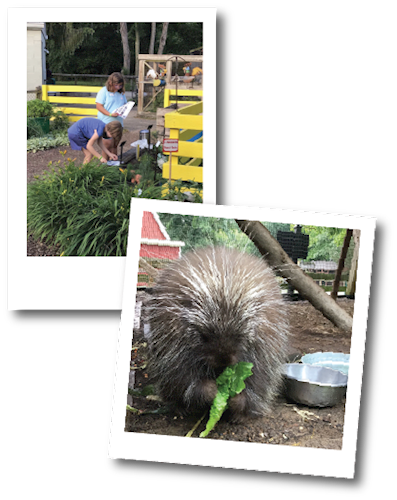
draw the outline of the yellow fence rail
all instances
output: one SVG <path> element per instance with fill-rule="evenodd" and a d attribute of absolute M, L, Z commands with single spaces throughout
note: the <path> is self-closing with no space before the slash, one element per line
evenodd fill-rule
<path fill-rule="evenodd" d="M 165 127 L 170 129 L 170 138 L 179 140 L 179 145 L 178 152 L 172 153 L 171 160 L 171 179 L 175 180 L 190 181 L 202 183 L 203 179 L 203 118 L 202 114 L 203 110 L 203 102 L 198 102 L 165 115 Z M 163 164 L 163 178 L 169 179 L 169 174 L 170 164 L 169 157 L 167 162 Z M 167 152 L 163 154 L 170 156 Z"/>
<path fill-rule="evenodd" d="M 97 117 L 96 103 L 96 95 L 102 87 L 93 86 L 59 85 L 42 85 L 42 100 L 44 100 L 57 105 L 57 108 L 67 114 L 70 122 L 75 122 L 84 117 Z M 86 95 L 79 97 L 74 96 L 77 93 Z"/>
<path fill-rule="evenodd" d="M 167 108 L 173 101 L 171 101 L 171 96 L 186 97 L 198 97 L 202 98 L 203 94 L 203 90 L 193 89 L 184 89 L 178 88 L 178 91 L 174 88 L 164 88 L 164 108 Z M 195 100 L 189 101 L 185 100 L 182 102 L 190 102 L 194 103 L 198 101 Z"/>

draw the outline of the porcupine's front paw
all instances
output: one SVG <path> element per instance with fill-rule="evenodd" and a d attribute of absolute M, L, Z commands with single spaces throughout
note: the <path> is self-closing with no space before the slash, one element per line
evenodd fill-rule
<path fill-rule="evenodd" d="M 206 379 L 201 382 L 201 391 L 203 400 L 207 404 L 212 404 L 213 401 L 218 391 L 218 389 L 215 380 L 207 379 Z"/>
<path fill-rule="evenodd" d="M 246 395 L 243 391 L 242 393 L 238 394 L 229 400 L 228 405 L 230 412 L 230 419 L 234 422 L 241 422 L 246 419 L 248 411 L 248 403 Z"/>
<path fill-rule="evenodd" d="M 209 379 L 203 379 L 191 384 L 186 391 L 185 396 L 185 400 L 187 403 L 189 405 L 197 407 L 203 407 L 207 405 L 211 405 L 213 400 L 217 393 L 217 386 L 215 380 Z"/>
<path fill-rule="evenodd" d="M 266 407 L 258 403 L 258 398 L 254 397 L 252 393 L 246 389 L 244 391 L 229 400 L 228 407 L 230 411 L 229 416 L 230 421 L 234 423 L 246 423 L 247 420 L 259 418 L 265 416 L 267 412 Z"/>

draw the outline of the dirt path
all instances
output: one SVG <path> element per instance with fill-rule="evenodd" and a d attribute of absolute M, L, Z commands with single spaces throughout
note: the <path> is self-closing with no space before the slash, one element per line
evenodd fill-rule
<path fill-rule="evenodd" d="M 345 405 L 345 399 L 336 406 L 325 408 L 312 408 L 288 401 L 284 395 L 280 395 L 275 404 L 272 412 L 267 417 L 252 421 L 244 425 L 235 425 L 221 419 L 208 437 L 215 439 L 266 443 L 332 449 L 341 449 L 342 445 Z M 306 300 L 289 304 L 290 321 L 292 332 L 289 348 L 290 353 L 311 353 L 321 351 L 328 351 L 350 353 L 351 334 L 344 332 L 333 325 Z M 125 431 L 183 436 L 192 428 L 202 415 L 180 415 L 175 413 L 155 414 L 137 414 L 127 411 Z M 141 323 L 139 330 L 134 328 L 134 348 L 132 352 L 130 387 L 141 388 L 151 383 L 145 369 L 146 353 Z M 156 410 L 162 407 L 161 403 L 142 397 L 126 395 L 126 403 L 139 410 Z M 354 301 L 343 298 L 337 301 L 349 314 L 353 315 Z M 196 438 L 205 427 L 206 417 L 195 433 Z M 142 292 L 137 297 L 145 296 Z"/>

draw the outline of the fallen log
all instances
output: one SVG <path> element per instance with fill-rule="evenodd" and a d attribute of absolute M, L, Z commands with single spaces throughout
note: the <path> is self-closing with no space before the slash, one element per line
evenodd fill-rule
<path fill-rule="evenodd" d="M 345 311 L 319 286 L 292 261 L 277 241 L 263 225 L 260 221 L 236 220 L 236 222 L 242 231 L 250 238 L 276 274 L 284 278 L 305 298 L 318 310 L 337 327 L 347 331 L 351 330 L 352 326 L 353 318 Z"/>

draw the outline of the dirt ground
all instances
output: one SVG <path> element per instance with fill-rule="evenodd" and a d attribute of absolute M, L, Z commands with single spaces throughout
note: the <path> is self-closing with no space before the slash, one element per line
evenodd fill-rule
<path fill-rule="evenodd" d="M 345 405 L 345 398 L 335 406 L 322 408 L 306 406 L 287 400 L 284 394 L 280 394 L 271 413 L 267 417 L 253 420 L 243 425 L 233 424 L 223 419 L 218 422 L 207 438 L 237 441 L 244 441 L 341 450 L 342 446 Z M 303 354 L 321 351 L 326 352 L 331 351 L 335 352 L 350 353 L 351 334 L 338 329 L 309 303 L 303 300 L 289 303 L 291 334 L 289 349 L 290 354 L 298 353 Z M 181 415 L 172 410 L 161 414 L 165 409 L 163 404 L 152 396 L 132 395 L 130 390 L 126 403 L 136 409 L 138 414 L 127 409 L 125 431 L 130 432 L 184 436 L 191 430 L 202 415 Z M 150 385 L 150 379 L 146 371 L 146 346 L 143 334 L 143 326 L 141 321 L 134 329 L 129 389 L 140 389 Z M 340 298 L 337 303 L 351 315 L 353 315 L 354 301 L 346 298 Z M 196 438 L 205 427 L 208 415 L 207 414 L 192 436 Z M 144 297 L 146 292 L 138 292 L 137 305 Z M 152 410 L 159 413 L 144 413 Z"/>

